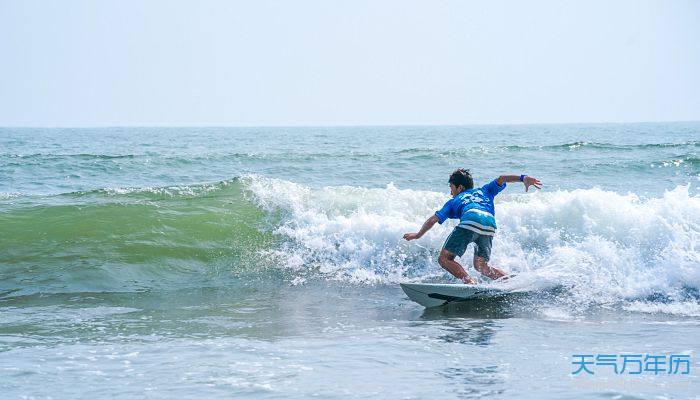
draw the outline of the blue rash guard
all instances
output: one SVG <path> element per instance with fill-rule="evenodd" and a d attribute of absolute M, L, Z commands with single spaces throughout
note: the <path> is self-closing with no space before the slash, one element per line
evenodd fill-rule
<path fill-rule="evenodd" d="M 441 225 L 448 218 L 460 219 L 458 227 L 467 229 L 483 235 L 494 236 L 496 229 L 494 199 L 496 195 L 506 187 L 506 182 L 499 186 L 496 179 L 480 188 L 466 190 L 447 201 L 441 209 L 435 212 Z"/>

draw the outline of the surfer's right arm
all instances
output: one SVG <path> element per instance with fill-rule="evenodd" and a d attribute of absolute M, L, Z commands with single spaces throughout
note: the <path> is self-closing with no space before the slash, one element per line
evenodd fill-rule
<path fill-rule="evenodd" d="M 459 218 L 457 213 L 456 206 L 459 202 L 455 203 L 454 198 L 447 201 L 441 209 L 435 212 L 436 213 L 427 219 L 422 226 L 419 232 L 415 233 L 406 233 L 403 237 L 408 241 L 420 238 L 430 229 L 437 223 L 442 224 L 447 218 Z"/>
<path fill-rule="evenodd" d="M 421 228 L 419 232 L 415 233 L 407 233 L 403 235 L 403 238 L 408 241 L 418 239 L 424 235 L 427 231 L 433 227 L 433 225 L 439 221 L 439 218 L 435 215 L 433 215 L 425 221 Z"/>

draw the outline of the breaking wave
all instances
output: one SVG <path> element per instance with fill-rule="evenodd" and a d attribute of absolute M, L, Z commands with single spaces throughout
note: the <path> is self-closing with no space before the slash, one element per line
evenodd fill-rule
<path fill-rule="evenodd" d="M 646 312 L 661 310 L 659 303 L 681 301 L 697 303 L 697 292 L 700 287 L 700 254 L 696 249 L 700 236 L 700 197 L 689 195 L 689 186 L 679 186 L 657 198 L 642 198 L 632 193 L 625 195 L 599 189 L 546 192 L 527 194 L 505 192 L 496 199 L 498 233 L 494 239 L 492 264 L 518 275 L 511 284 L 543 289 L 564 286 L 571 304 L 581 306 L 614 304 L 622 300 L 636 301 L 627 306 Z M 426 219 L 448 199 L 447 193 L 401 189 L 391 184 L 381 188 L 341 186 L 316 189 L 288 181 L 253 175 L 242 178 L 257 204 L 268 212 L 280 214 L 279 225 L 272 231 L 285 239 L 280 247 L 267 251 L 276 264 L 295 272 L 295 282 L 302 282 L 310 276 L 321 275 L 331 279 L 355 282 L 386 283 L 446 276 L 435 260 L 443 241 L 455 223 L 438 224 L 420 240 L 408 243 L 402 240 L 403 233 L 417 230 Z M 465 255 L 463 264 L 469 267 L 471 256 Z M 643 301 L 651 301 L 658 306 L 644 307 Z M 468 269 L 469 274 L 478 275 L 473 269 Z"/>

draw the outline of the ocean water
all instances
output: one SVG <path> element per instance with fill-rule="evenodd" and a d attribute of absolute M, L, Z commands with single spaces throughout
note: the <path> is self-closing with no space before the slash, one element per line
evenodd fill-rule
<path fill-rule="evenodd" d="M 677 399 L 700 398 L 700 190 L 700 123 L 647 123 L 497 126 L 226 128 L 0 128 L 0 392 L 3 398 L 166 398 L 402 398 L 407 399 L 544 398 Z M 411 281 L 454 282 L 435 262 L 438 252 L 455 221 L 434 228 L 419 241 L 403 242 L 402 233 L 413 231 L 449 198 L 448 175 L 457 167 L 470 168 L 478 186 L 502 174 L 528 174 L 543 180 L 543 190 L 525 193 L 521 184 L 510 184 L 496 199 L 497 231 L 491 263 L 517 276 L 507 283 L 517 294 L 493 301 L 480 300 L 427 310 L 407 299 L 397 283 Z M 576 373 L 576 354 L 686 355 L 689 373 L 614 374 L 611 366 L 593 365 L 594 374 Z M 471 248 L 464 260 L 470 274 L 479 277 L 469 264 Z"/>

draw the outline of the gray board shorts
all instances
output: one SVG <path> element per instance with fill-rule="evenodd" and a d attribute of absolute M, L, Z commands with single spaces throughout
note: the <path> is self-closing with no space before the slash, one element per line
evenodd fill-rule
<path fill-rule="evenodd" d="M 493 236 L 480 234 L 465 228 L 457 226 L 447 238 L 443 246 L 444 249 L 460 257 L 465 253 L 467 246 L 471 243 L 475 243 L 474 257 L 481 257 L 488 261 L 490 257 Z"/>

